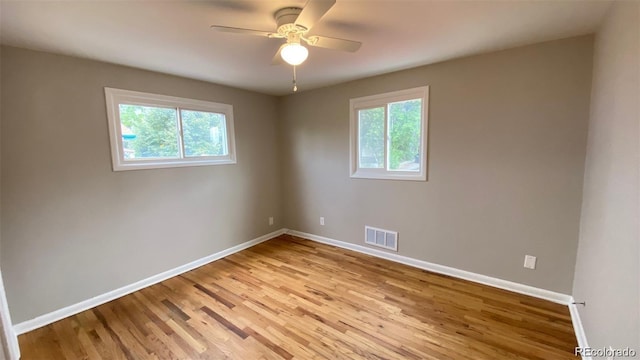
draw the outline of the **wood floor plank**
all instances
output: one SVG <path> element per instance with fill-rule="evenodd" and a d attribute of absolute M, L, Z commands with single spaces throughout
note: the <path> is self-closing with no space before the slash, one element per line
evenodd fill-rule
<path fill-rule="evenodd" d="M 442 275 L 287 235 L 284 235 L 108 303 L 20 336 L 19 341 L 23 359 L 261 359 L 269 360 L 318 359 L 474 359 L 572 359 L 576 341 L 567 307 L 542 300 Z"/>

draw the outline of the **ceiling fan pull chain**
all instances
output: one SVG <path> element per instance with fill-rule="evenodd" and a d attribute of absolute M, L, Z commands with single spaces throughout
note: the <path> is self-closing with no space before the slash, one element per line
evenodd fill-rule
<path fill-rule="evenodd" d="M 293 69 L 293 92 L 295 92 L 297 91 L 296 76 L 296 67 L 294 64 Z"/>

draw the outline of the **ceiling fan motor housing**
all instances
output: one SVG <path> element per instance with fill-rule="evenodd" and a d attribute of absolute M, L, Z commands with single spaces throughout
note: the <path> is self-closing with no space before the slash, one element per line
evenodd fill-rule
<path fill-rule="evenodd" d="M 301 35 L 308 30 L 308 29 L 300 25 L 296 25 L 295 22 L 299 15 L 302 10 L 301 8 L 289 7 L 278 10 L 274 15 L 277 24 L 277 34 L 285 38 L 289 38 L 289 34 L 293 33 Z"/>

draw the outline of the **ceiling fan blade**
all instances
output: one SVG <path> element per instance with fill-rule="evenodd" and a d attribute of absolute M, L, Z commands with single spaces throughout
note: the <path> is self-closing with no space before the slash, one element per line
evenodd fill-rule
<path fill-rule="evenodd" d="M 311 46 L 319 47 L 323 48 L 339 50 L 351 52 L 355 52 L 361 47 L 362 43 L 360 42 L 349 40 L 334 38 L 319 36 L 313 36 L 309 38 L 311 41 L 307 43 Z"/>
<path fill-rule="evenodd" d="M 273 65 L 279 65 L 284 64 L 284 61 L 281 56 L 281 51 L 285 46 L 287 44 L 282 44 L 274 56 L 271 63 Z"/>
<path fill-rule="evenodd" d="M 309 0 L 297 18 L 295 22 L 296 25 L 300 25 L 304 27 L 308 30 L 312 28 L 317 21 L 328 12 L 331 7 L 335 4 L 336 0 Z"/>
<path fill-rule="evenodd" d="M 210 28 L 221 32 L 225 32 L 241 34 L 252 35 L 265 37 L 269 37 L 273 34 L 270 32 L 243 28 L 227 27 L 228 26 L 211 25 Z"/>

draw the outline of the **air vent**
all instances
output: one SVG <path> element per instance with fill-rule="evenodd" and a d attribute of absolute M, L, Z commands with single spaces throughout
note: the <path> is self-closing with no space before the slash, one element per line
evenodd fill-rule
<path fill-rule="evenodd" d="M 397 251 L 398 241 L 398 232 L 367 226 L 365 226 L 365 243 L 371 245 L 395 251 Z"/>

